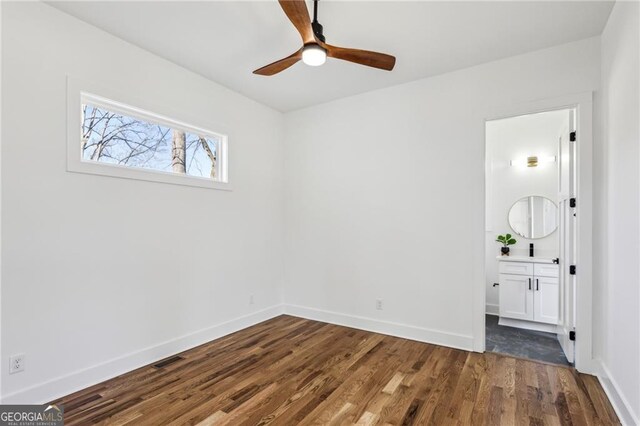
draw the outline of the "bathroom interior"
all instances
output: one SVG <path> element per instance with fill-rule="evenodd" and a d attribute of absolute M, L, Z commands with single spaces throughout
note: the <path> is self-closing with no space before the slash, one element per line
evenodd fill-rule
<path fill-rule="evenodd" d="M 573 289 L 574 281 L 568 271 L 575 244 L 574 153 L 576 111 L 571 108 L 493 120 L 486 122 L 486 272 L 486 351 L 494 352 L 561 365 L 572 365 L 574 348 L 572 330 L 575 296 Z"/>

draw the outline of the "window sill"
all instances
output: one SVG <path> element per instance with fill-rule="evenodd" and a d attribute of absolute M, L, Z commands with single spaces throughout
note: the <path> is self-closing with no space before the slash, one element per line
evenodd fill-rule
<path fill-rule="evenodd" d="M 185 175 L 180 175 L 168 172 L 135 168 L 89 161 L 75 160 L 68 159 L 67 172 L 90 174 L 117 178 L 130 179 L 169 184 L 212 189 L 228 191 L 232 190 L 231 184 L 222 182 L 216 181 L 211 179 Z"/>

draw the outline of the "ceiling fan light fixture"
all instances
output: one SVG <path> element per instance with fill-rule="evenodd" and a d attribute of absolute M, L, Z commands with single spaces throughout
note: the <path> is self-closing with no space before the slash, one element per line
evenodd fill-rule
<path fill-rule="evenodd" d="M 316 44 L 309 44 L 303 48 L 302 57 L 303 62 L 307 65 L 312 66 L 318 66 L 322 65 L 326 62 L 327 54 L 326 50 L 320 46 Z"/>

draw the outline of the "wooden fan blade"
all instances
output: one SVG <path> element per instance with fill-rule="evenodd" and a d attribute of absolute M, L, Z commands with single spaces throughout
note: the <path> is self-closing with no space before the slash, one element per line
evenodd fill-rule
<path fill-rule="evenodd" d="M 302 47 L 301 49 L 289 56 L 253 71 L 254 74 L 262 75 L 267 76 L 271 76 L 280 72 L 290 67 L 302 59 Z"/>
<path fill-rule="evenodd" d="M 334 58 L 348 61 L 363 65 L 385 70 L 390 71 L 395 67 L 396 58 L 393 56 L 381 53 L 363 50 L 338 47 L 329 45 L 320 41 L 317 42 L 327 50 L 327 56 Z"/>
<path fill-rule="evenodd" d="M 314 43 L 315 39 L 308 10 L 306 5 L 305 0 L 278 0 L 281 6 L 287 16 L 299 32 L 303 40 L 303 44 Z"/>

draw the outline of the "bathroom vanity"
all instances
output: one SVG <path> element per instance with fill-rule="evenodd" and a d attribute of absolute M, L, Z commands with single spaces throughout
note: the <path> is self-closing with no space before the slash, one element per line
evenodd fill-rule
<path fill-rule="evenodd" d="M 548 258 L 508 256 L 499 256 L 499 324 L 502 325 L 555 333 L 559 315 L 559 271 L 558 264 L 554 263 L 554 259 Z"/>

